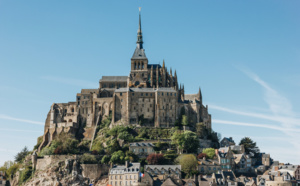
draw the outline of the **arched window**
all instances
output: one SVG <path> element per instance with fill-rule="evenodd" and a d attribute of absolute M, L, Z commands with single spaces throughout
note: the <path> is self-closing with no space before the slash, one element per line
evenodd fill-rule
<path fill-rule="evenodd" d="M 142 63 L 142 69 L 144 69 L 144 63 Z"/>
<path fill-rule="evenodd" d="M 72 119 L 69 119 L 69 122 L 72 122 Z"/>
<path fill-rule="evenodd" d="M 134 68 L 136 71 L 137 66 L 136 61 L 134 64 Z"/>
<path fill-rule="evenodd" d="M 138 69 L 140 69 L 140 63 L 138 63 Z"/>

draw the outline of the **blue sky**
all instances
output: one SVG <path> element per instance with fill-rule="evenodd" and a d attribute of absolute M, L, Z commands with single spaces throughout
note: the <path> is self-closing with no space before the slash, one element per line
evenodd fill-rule
<path fill-rule="evenodd" d="M 237 143 L 246 135 L 256 141 L 262 152 L 270 153 L 275 160 L 300 164 L 300 145 L 298 137 L 300 133 L 300 45 L 300 14 L 299 10 L 300 2 L 296 0 L 284 1 L 279 0 L 225 1 L 177 1 L 173 0 L 153 1 L 130 0 L 126 1 L 82 1 L 74 0 L 59 1 L 55 0 L 49 1 L 28 0 L 24 1 L 12 1 L 0 0 L 0 114 L 0 165 L 7 160 L 12 160 L 14 155 L 27 145 L 32 150 L 38 136 L 43 134 L 44 121 L 52 103 L 74 101 L 76 94 L 83 88 L 97 88 L 99 79 L 104 75 L 128 75 L 130 70 L 130 59 L 135 48 L 138 19 L 138 7 L 142 6 L 142 25 L 145 51 L 150 63 L 161 63 L 164 59 L 168 68 L 176 69 L 180 83 L 184 83 L 186 93 L 196 93 L 200 85 L 204 101 L 213 117 L 213 129 L 227 137 L 232 136 Z"/>

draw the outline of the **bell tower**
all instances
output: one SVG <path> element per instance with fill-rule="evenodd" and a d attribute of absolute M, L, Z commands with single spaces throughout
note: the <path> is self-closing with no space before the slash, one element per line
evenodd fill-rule
<path fill-rule="evenodd" d="M 130 74 L 129 87 L 147 87 L 148 75 L 148 60 L 145 54 L 145 50 L 143 48 L 143 41 L 141 23 L 141 8 L 139 8 L 139 27 L 137 33 L 137 45 L 133 55 L 131 59 L 131 70 Z"/>

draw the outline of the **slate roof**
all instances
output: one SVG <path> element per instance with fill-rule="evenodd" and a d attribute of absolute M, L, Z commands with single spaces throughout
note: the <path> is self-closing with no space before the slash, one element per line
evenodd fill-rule
<path fill-rule="evenodd" d="M 177 186 L 172 180 L 171 178 L 167 178 L 163 183 L 161 186 Z"/>
<path fill-rule="evenodd" d="M 156 168 L 156 169 L 161 170 L 163 168 L 166 170 L 170 170 L 168 169 L 174 170 L 178 169 L 181 170 L 181 165 L 145 165 L 145 170 L 149 169 L 148 168 L 152 169 L 152 170 Z"/>
<path fill-rule="evenodd" d="M 128 167 L 127 167 L 124 165 L 115 165 L 111 168 L 110 173 L 111 174 L 117 174 L 132 173 L 136 173 L 140 171 L 139 169 L 140 167 L 140 163 L 129 163 Z"/>
<path fill-rule="evenodd" d="M 102 81 L 109 82 L 113 82 L 117 81 L 122 82 L 127 81 L 128 76 L 102 76 L 101 80 L 100 78 L 100 83 Z"/>
<path fill-rule="evenodd" d="M 147 59 L 146 55 L 145 54 L 145 50 L 143 49 L 141 49 L 137 47 L 135 50 L 133 55 L 131 59 Z"/>
<path fill-rule="evenodd" d="M 235 181 L 235 176 L 233 172 L 231 171 L 222 171 L 223 174 L 225 179 L 227 179 L 229 176 L 229 180 L 231 181 Z"/>
<path fill-rule="evenodd" d="M 281 165 L 280 167 L 279 165 L 279 170 L 284 169 L 292 171 L 296 171 L 298 167 L 298 165 Z"/>
<path fill-rule="evenodd" d="M 144 146 L 153 147 L 155 146 L 151 143 L 131 143 L 128 145 L 133 146 Z"/>
<path fill-rule="evenodd" d="M 198 164 L 201 165 L 219 165 L 219 162 L 216 160 L 208 160 L 210 159 L 203 160 L 205 159 L 200 159 L 199 161 L 198 159 Z"/>

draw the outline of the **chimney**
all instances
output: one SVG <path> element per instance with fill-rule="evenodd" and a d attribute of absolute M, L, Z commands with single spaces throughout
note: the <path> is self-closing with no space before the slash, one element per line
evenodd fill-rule
<path fill-rule="evenodd" d="M 128 160 L 126 160 L 125 163 L 125 167 L 128 168 L 129 164 Z"/>
<path fill-rule="evenodd" d="M 203 160 L 206 161 L 206 157 L 204 155 Z"/>
<path fill-rule="evenodd" d="M 279 167 L 278 166 L 274 166 L 274 171 L 278 171 L 279 169 Z"/>

